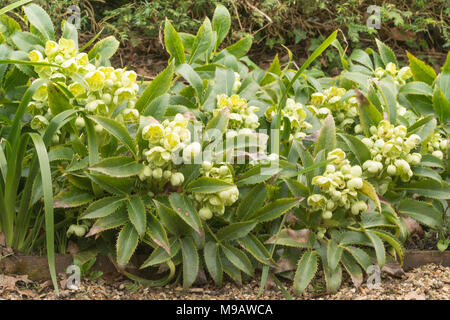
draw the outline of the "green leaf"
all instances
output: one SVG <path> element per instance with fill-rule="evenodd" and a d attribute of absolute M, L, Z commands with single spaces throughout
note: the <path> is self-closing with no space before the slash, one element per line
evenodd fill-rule
<path fill-rule="evenodd" d="M 146 88 L 140 97 L 136 102 L 136 109 L 140 112 L 144 111 L 150 104 L 154 99 L 164 94 L 168 91 L 171 86 L 171 82 L 173 77 L 174 69 L 174 64 L 170 63 L 163 71 L 156 76 Z"/>
<path fill-rule="evenodd" d="M 226 130 L 228 126 L 229 118 L 229 110 L 225 109 L 222 109 L 210 120 L 206 126 L 204 136 L 204 141 L 207 142 L 211 141 L 214 139 L 219 139 L 223 136 L 220 135 L 223 134 Z"/>
<path fill-rule="evenodd" d="M 314 148 L 314 156 L 316 156 L 319 151 L 324 150 L 325 154 L 335 149 L 336 147 L 336 129 L 334 119 L 332 115 L 328 115 L 324 121 Z"/>
<path fill-rule="evenodd" d="M 191 228 L 182 220 L 174 210 L 160 202 L 153 200 L 156 206 L 157 211 L 163 225 L 167 228 L 169 232 L 176 236 L 181 235 L 189 234 L 191 232 Z"/>
<path fill-rule="evenodd" d="M 141 198 L 138 196 L 132 196 L 127 202 L 127 206 L 129 218 L 135 229 L 138 233 L 141 238 L 144 235 L 146 231 L 147 220 L 145 208 Z"/>
<path fill-rule="evenodd" d="M 436 86 L 434 90 L 432 101 L 433 103 L 433 108 L 435 113 L 438 117 L 440 119 L 441 123 L 445 123 L 450 121 L 450 102 L 438 86 Z"/>
<path fill-rule="evenodd" d="M 233 223 L 218 230 L 216 234 L 218 240 L 223 241 L 229 241 L 238 239 L 247 236 L 248 233 L 257 225 L 257 221 L 253 220 L 249 221 Z"/>
<path fill-rule="evenodd" d="M 343 252 L 342 259 L 342 263 L 344 267 L 350 276 L 355 287 L 359 288 L 363 281 L 363 273 L 361 269 L 356 261 L 351 255 L 351 254 L 347 252 Z"/>
<path fill-rule="evenodd" d="M 217 33 L 217 37 L 215 45 L 215 49 L 217 49 L 223 40 L 224 40 L 230 29 L 231 23 L 231 19 L 230 14 L 226 8 L 226 7 L 220 4 L 218 4 L 215 9 L 212 21 L 212 29 Z"/>
<path fill-rule="evenodd" d="M 407 51 L 407 55 L 409 60 L 409 66 L 410 66 L 414 81 L 419 81 L 424 82 L 430 85 L 432 85 L 432 84 L 435 79 L 437 75 L 433 68 L 417 58 Z"/>
<path fill-rule="evenodd" d="M 18 0 L 0 9 L 0 15 L 2 15 L 8 12 L 13 10 L 18 7 L 22 6 L 34 0 Z"/>
<path fill-rule="evenodd" d="M 237 268 L 250 276 L 253 276 L 254 272 L 251 262 L 245 253 L 229 244 L 221 244 L 221 247 L 224 254 L 229 261 Z"/>
<path fill-rule="evenodd" d="M 365 233 L 372 243 L 374 247 L 377 259 L 378 264 L 381 269 L 384 266 L 386 258 L 385 248 L 383 242 L 376 234 L 371 231 L 365 229 Z"/>
<path fill-rule="evenodd" d="M 273 75 L 274 74 L 278 76 L 280 76 L 281 72 L 281 69 L 278 57 L 278 54 L 276 54 L 276 55 L 265 75 L 263 79 L 261 80 L 260 85 L 263 86 L 264 86 L 277 80 L 276 79 Z"/>
<path fill-rule="evenodd" d="M 190 192 L 197 193 L 207 193 L 205 194 L 213 193 L 217 193 L 221 191 L 227 190 L 234 186 L 234 184 L 225 181 L 217 178 L 212 178 L 204 176 L 197 179 L 191 182 L 186 186 L 185 190 Z"/>
<path fill-rule="evenodd" d="M 106 197 L 101 199 L 94 202 L 85 210 L 81 216 L 81 219 L 95 219 L 105 217 L 117 211 L 121 207 L 123 206 L 124 200 L 122 197 L 114 196 Z"/>
<path fill-rule="evenodd" d="M 91 119 L 101 126 L 113 136 L 117 139 L 136 157 L 136 148 L 134 140 L 131 137 L 127 130 L 122 124 L 115 120 L 101 116 L 97 115 L 95 116 L 90 116 L 87 118 Z"/>
<path fill-rule="evenodd" d="M 401 94 L 414 95 L 418 95 L 433 96 L 433 89 L 427 84 L 423 82 L 414 81 L 408 83 L 401 87 L 400 86 L 399 93 Z"/>
<path fill-rule="evenodd" d="M 72 107 L 69 101 L 65 95 L 53 84 L 51 83 L 50 82 L 47 89 L 48 93 L 48 102 L 50 110 L 53 116 L 55 116 L 60 113 L 66 110 L 72 109 Z"/>
<path fill-rule="evenodd" d="M 118 236 L 116 249 L 117 251 L 117 262 L 119 266 L 123 267 L 127 264 L 134 252 L 138 244 L 139 240 L 139 236 L 137 232 L 130 222 L 123 227 Z"/>
<path fill-rule="evenodd" d="M 372 266 L 372 261 L 370 257 L 363 249 L 355 247 L 344 247 L 344 249 L 348 251 L 352 256 L 362 267 L 364 271 L 367 271 L 367 269 L 371 264 Z"/>
<path fill-rule="evenodd" d="M 78 50 L 78 34 L 76 26 L 71 23 L 67 21 L 63 21 L 62 34 L 62 38 L 66 39 L 70 39 L 74 41 L 75 45 L 75 46 Z"/>
<path fill-rule="evenodd" d="M 115 53 L 119 47 L 120 43 L 116 40 L 114 36 L 110 36 L 101 40 L 95 44 L 93 48 L 89 51 L 88 56 L 89 60 L 95 59 L 99 57 L 100 57 L 99 61 L 100 59 L 101 64 L 105 64 Z"/>
<path fill-rule="evenodd" d="M 375 202 L 375 203 L 381 213 L 381 204 L 375 189 L 371 183 L 365 180 L 363 180 L 363 186 L 360 190 L 359 188 L 359 192 L 365 195 Z"/>
<path fill-rule="evenodd" d="M 197 277 L 199 269 L 199 256 L 196 247 L 191 237 L 185 237 L 180 239 L 181 248 L 182 252 L 183 264 L 183 289 L 185 290 L 189 288 L 193 284 Z"/>
<path fill-rule="evenodd" d="M 380 40 L 376 39 L 376 42 L 381 59 L 386 66 L 389 62 L 390 62 L 394 63 L 397 67 L 398 66 L 398 62 L 392 50 L 386 45 L 382 42 Z"/>
<path fill-rule="evenodd" d="M 152 213 L 148 214 L 147 227 L 147 233 L 151 238 L 154 242 L 164 249 L 169 254 L 171 254 L 169 241 L 165 230 L 161 223 L 158 220 Z"/>
<path fill-rule="evenodd" d="M 249 215 L 256 210 L 258 210 L 263 204 L 266 198 L 267 194 L 267 190 L 264 184 L 258 184 L 251 189 L 244 198 L 240 201 L 236 211 L 236 220 L 246 220 Z"/>
<path fill-rule="evenodd" d="M 59 293 L 58 282 L 57 284 L 55 261 L 54 238 L 54 230 L 55 226 L 53 206 L 53 201 L 52 178 L 46 147 L 41 136 L 36 133 L 28 133 L 32 140 L 38 157 L 44 196 L 45 222 L 45 229 L 47 250 L 47 258 L 52 282 L 58 296 Z"/>
<path fill-rule="evenodd" d="M 207 269 L 213 280 L 217 286 L 221 286 L 223 278 L 223 270 L 221 260 L 219 254 L 219 246 L 216 242 L 212 241 L 205 242 L 204 251 L 204 258 Z"/>
<path fill-rule="evenodd" d="M 170 254 L 164 249 L 162 247 L 158 247 L 154 250 L 153 251 L 147 260 L 141 265 L 140 269 L 143 269 L 152 266 L 161 264 L 166 262 L 177 255 L 180 249 L 180 243 L 178 239 L 172 241 L 170 247 Z"/>
<path fill-rule="evenodd" d="M 279 234 L 272 237 L 265 242 L 267 243 L 298 248 L 309 248 L 311 247 L 309 242 L 310 238 L 310 232 L 308 229 L 294 230 L 288 229 L 281 230 Z"/>
<path fill-rule="evenodd" d="M 251 35 L 247 35 L 242 39 L 224 49 L 225 50 L 230 54 L 234 56 L 239 59 L 240 58 L 246 55 L 247 53 L 250 49 L 252 45 L 252 37 Z"/>
<path fill-rule="evenodd" d="M 117 178 L 104 175 L 100 174 L 89 173 L 85 172 L 85 175 L 91 180 L 98 186 L 109 193 L 117 195 L 125 195 L 129 194 L 135 183 L 135 179 L 131 178 Z"/>
<path fill-rule="evenodd" d="M 201 78 L 195 70 L 188 64 L 185 63 L 180 65 L 176 66 L 176 72 L 180 74 L 195 90 L 200 100 L 202 99 L 203 91 L 203 83 Z"/>
<path fill-rule="evenodd" d="M 54 208 L 72 208 L 81 206 L 90 202 L 95 199 L 92 194 L 87 192 L 84 192 L 80 190 L 72 188 L 66 191 L 62 191 L 57 195 L 55 196 L 53 204 Z"/>
<path fill-rule="evenodd" d="M 446 200 L 450 199 L 450 185 L 445 182 L 442 184 L 431 179 L 427 179 L 425 180 L 410 182 L 405 185 L 396 188 L 399 190 L 403 190 L 407 191 L 411 193 L 415 193 L 430 198 L 442 200 Z"/>
<path fill-rule="evenodd" d="M 252 214 L 248 219 L 255 219 L 259 222 L 265 222 L 273 220 L 277 218 L 289 210 L 299 204 L 299 200 L 295 198 L 286 198 L 282 199 L 278 199 L 266 205 Z"/>
<path fill-rule="evenodd" d="M 383 240 L 388 243 L 393 247 L 399 258 L 400 262 L 400 264 L 403 264 L 403 254 L 404 254 L 402 246 L 400 242 L 391 234 L 385 231 L 381 230 L 373 230 L 371 231 Z"/>
<path fill-rule="evenodd" d="M 187 224 L 191 227 L 201 236 L 203 236 L 202 224 L 199 216 L 190 199 L 184 194 L 172 193 L 169 197 L 169 201 L 173 209 L 180 218 Z"/>
<path fill-rule="evenodd" d="M 356 50 L 353 50 L 349 58 L 350 60 L 358 62 L 371 70 L 373 70 L 373 64 L 371 59 L 369 55 L 363 50 L 359 49 L 354 49 Z"/>
<path fill-rule="evenodd" d="M 377 126 L 380 121 L 383 120 L 383 116 L 371 102 L 365 97 L 363 95 L 359 90 L 355 90 L 356 96 L 358 100 L 358 107 L 360 122 L 366 136 L 371 136 L 370 131 L 370 126 Z"/>
<path fill-rule="evenodd" d="M 98 219 L 91 228 L 88 234 L 86 234 L 86 237 L 92 236 L 106 230 L 111 229 L 117 228 L 126 224 L 129 220 L 127 212 L 125 206 L 121 206 L 119 210 L 113 214 Z"/>
<path fill-rule="evenodd" d="M 312 251 L 308 249 L 302 256 L 298 263 L 297 270 L 294 277 L 294 289 L 296 294 L 302 294 L 316 274 L 318 266 L 317 265 L 317 255 Z"/>
<path fill-rule="evenodd" d="M 271 264 L 271 261 L 273 261 L 269 252 L 266 248 L 259 240 L 256 236 L 250 233 L 245 237 L 239 239 L 238 242 L 241 246 L 245 248 L 255 259 L 264 264 L 269 265 Z"/>
<path fill-rule="evenodd" d="M 185 61 L 184 49 L 182 41 L 180 37 L 175 29 L 166 17 L 164 31 L 164 41 L 166 48 L 169 53 L 175 60 L 175 65 L 183 64 Z"/>
<path fill-rule="evenodd" d="M 442 214 L 431 205 L 425 202 L 409 199 L 404 199 L 400 204 L 398 208 L 399 212 L 404 215 L 408 216 L 414 219 L 423 224 L 432 228 L 438 228 L 442 226 L 443 220 Z"/>
<path fill-rule="evenodd" d="M 98 172 L 109 176 L 118 178 L 129 177 L 137 175 L 144 169 L 144 165 L 141 163 L 136 161 L 131 158 L 124 156 L 118 156 L 105 159 L 99 162 L 94 166 L 89 168 L 89 170 Z"/>
<path fill-rule="evenodd" d="M 35 4 L 31 4 L 24 7 L 23 9 L 31 25 L 36 28 L 43 37 L 44 37 L 45 41 L 51 40 L 55 40 L 55 34 L 53 25 L 49 16 L 42 8 Z"/>
<path fill-rule="evenodd" d="M 310 191 L 309 188 L 297 180 L 291 179 L 284 179 L 284 181 L 288 187 L 293 196 L 297 197 L 298 198 L 308 197 L 310 195 Z"/>
<path fill-rule="evenodd" d="M 327 257 L 328 265 L 331 270 L 335 270 L 339 263 L 340 262 L 343 250 L 335 240 L 331 239 L 328 241 L 327 250 Z"/>
<path fill-rule="evenodd" d="M 191 56 L 188 63 L 195 62 L 197 58 L 203 54 L 205 54 L 210 47 L 213 40 L 213 37 L 211 23 L 209 19 L 206 17 L 202 25 L 199 29 L 195 38 L 192 45 L 192 51 Z"/>
<path fill-rule="evenodd" d="M 429 178 L 438 182 L 439 183 L 443 183 L 442 177 L 434 170 L 426 167 L 415 167 L 417 168 L 413 168 L 412 170 L 415 176 L 426 178 Z"/>
<path fill-rule="evenodd" d="M 355 156 L 360 164 L 361 165 L 366 161 L 371 159 L 371 155 L 369 150 L 365 144 L 359 139 L 354 136 L 346 134 L 340 134 L 339 132 L 338 136 L 349 148 L 350 150 Z"/>

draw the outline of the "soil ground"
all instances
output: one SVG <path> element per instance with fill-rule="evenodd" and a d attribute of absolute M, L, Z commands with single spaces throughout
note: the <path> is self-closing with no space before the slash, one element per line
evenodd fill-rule
<path fill-rule="evenodd" d="M 49 300 L 162 300 L 233 300 L 237 299 L 242 300 L 269 299 L 273 300 L 286 299 L 283 293 L 275 286 L 271 286 L 258 298 L 259 284 L 259 279 L 255 279 L 242 285 L 238 285 L 227 281 L 222 288 L 215 287 L 211 284 L 192 288 L 184 293 L 181 287 L 146 288 L 138 285 L 122 277 L 112 279 L 82 280 L 80 290 L 76 291 L 65 289 L 65 282 L 64 275 L 60 274 L 60 284 L 62 288 L 60 296 L 56 296 L 50 282 L 30 282 L 26 276 L 12 276 L 0 275 L 0 300 L 21 300 L 26 299 Z M 324 300 L 450 300 L 450 268 L 436 265 L 429 264 L 410 271 L 396 278 L 382 273 L 380 289 L 369 289 L 365 281 L 357 290 L 349 279 L 345 278 L 342 286 L 338 293 L 331 295 L 324 292 L 324 283 L 319 280 L 314 280 L 303 297 L 295 297 L 289 283 L 285 283 L 286 288 L 295 299 Z"/>

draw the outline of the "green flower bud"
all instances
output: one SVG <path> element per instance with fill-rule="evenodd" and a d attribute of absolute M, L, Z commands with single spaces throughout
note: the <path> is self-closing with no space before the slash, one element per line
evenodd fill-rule
<path fill-rule="evenodd" d="M 173 174 L 170 179 L 171 183 L 173 186 L 177 186 L 181 185 L 184 181 L 184 177 L 182 173 L 176 172 L 178 173 Z"/>
<path fill-rule="evenodd" d="M 211 219 L 213 215 L 211 211 L 208 207 L 204 207 L 199 210 L 199 215 L 203 220 L 207 220 Z"/>
<path fill-rule="evenodd" d="M 85 127 L 85 121 L 83 117 L 77 117 L 75 123 L 75 124 L 78 128 L 82 128 Z"/>
<path fill-rule="evenodd" d="M 333 214 L 331 213 L 333 212 L 326 210 L 328 211 L 324 211 L 322 214 L 322 218 L 326 220 L 327 220 L 331 219 Z"/>
<path fill-rule="evenodd" d="M 49 121 L 43 116 L 38 115 L 34 117 L 31 122 L 31 128 L 34 130 L 40 130 L 44 129 L 49 125 Z"/>
<path fill-rule="evenodd" d="M 363 186 L 363 180 L 361 178 L 357 177 L 358 178 L 353 178 L 347 182 L 347 184 L 348 188 L 353 189 L 361 189 Z"/>
<path fill-rule="evenodd" d="M 96 133 L 101 133 L 103 130 L 103 126 L 99 124 L 98 124 L 94 126 L 94 129 Z"/>
<path fill-rule="evenodd" d="M 203 170 L 208 171 L 212 169 L 213 165 L 211 162 L 207 161 L 203 161 L 202 164 L 202 166 Z"/>
<path fill-rule="evenodd" d="M 157 168 L 153 170 L 152 175 L 154 179 L 158 180 L 162 178 L 163 172 L 161 168 Z"/>
<path fill-rule="evenodd" d="M 388 175 L 392 176 L 396 174 L 397 170 L 395 166 L 394 165 L 390 165 L 387 167 L 387 171 Z"/>
<path fill-rule="evenodd" d="M 436 158 L 443 159 L 443 152 L 439 150 L 435 150 L 437 151 L 433 151 L 432 154 L 432 155 L 436 157 Z"/>
<path fill-rule="evenodd" d="M 169 180 L 171 178 L 172 174 L 172 172 L 168 170 L 165 170 L 163 173 L 163 177 L 165 180 Z"/>

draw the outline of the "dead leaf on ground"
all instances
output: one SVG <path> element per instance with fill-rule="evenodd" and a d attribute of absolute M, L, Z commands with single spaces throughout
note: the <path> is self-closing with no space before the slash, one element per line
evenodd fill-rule
<path fill-rule="evenodd" d="M 308 244 L 310 234 L 310 230 L 308 229 L 292 230 L 294 229 L 287 229 L 287 235 L 294 240 L 300 243 L 307 244 Z"/>
<path fill-rule="evenodd" d="M 32 282 L 28 279 L 28 275 L 21 275 L 11 276 L 0 274 L 0 288 L 3 288 L 4 290 L 8 289 L 12 290 L 16 290 L 16 283 L 20 281 L 21 281 L 27 284 Z"/>
<path fill-rule="evenodd" d="M 295 267 L 288 258 L 280 258 L 277 262 L 277 266 L 274 270 L 275 275 L 276 274 L 286 271 L 294 270 L 295 268 Z"/>
<path fill-rule="evenodd" d="M 386 263 L 383 267 L 381 271 L 386 273 L 394 277 L 401 278 L 405 277 L 405 273 L 400 264 L 396 263 Z"/>
<path fill-rule="evenodd" d="M 405 217 L 403 216 L 401 217 L 405 224 L 409 234 L 411 236 L 415 234 L 420 235 L 418 236 L 423 236 L 424 232 L 422 228 L 418 222 L 412 218 L 410 217 Z"/>

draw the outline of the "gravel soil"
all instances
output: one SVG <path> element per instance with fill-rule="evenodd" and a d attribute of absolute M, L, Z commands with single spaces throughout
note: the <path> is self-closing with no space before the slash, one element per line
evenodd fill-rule
<path fill-rule="evenodd" d="M 65 289 L 65 275 L 60 274 L 60 284 L 62 288 L 59 297 L 55 294 L 50 282 L 30 282 L 26 276 L 9 276 L 0 274 L 0 300 L 18 300 L 22 299 L 53 300 L 113 300 L 117 299 L 126 300 L 176 300 L 180 299 L 193 300 L 225 300 L 286 299 L 283 293 L 274 285 L 270 285 L 262 296 L 258 297 L 259 279 L 255 279 L 242 285 L 238 285 L 231 282 L 225 283 L 223 287 L 217 288 L 210 284 L 199 287 L 192 288 L 184 293 L 181 287 L 145 288 L 122 277 L 114 279 L 104 279 L 90 280 L 82 279 L 80 290 L 76 291 Z M 338 293 L 331 295 L 324 292 L 324 283 L 319 279 L 315 279 L 303 297 L 294 296 L 288 282 L 285 283 L 286 288 L 295 299 L 330 300 L 450 300 L 450 268 L 436 265 L 430 264 L 403 274 L 399 277 L 393 277 L 382 273 L 380 289 L 369 289 L 365 282 L 356 290 L 351 281 L 345 277 L 342 285 Z"/>

